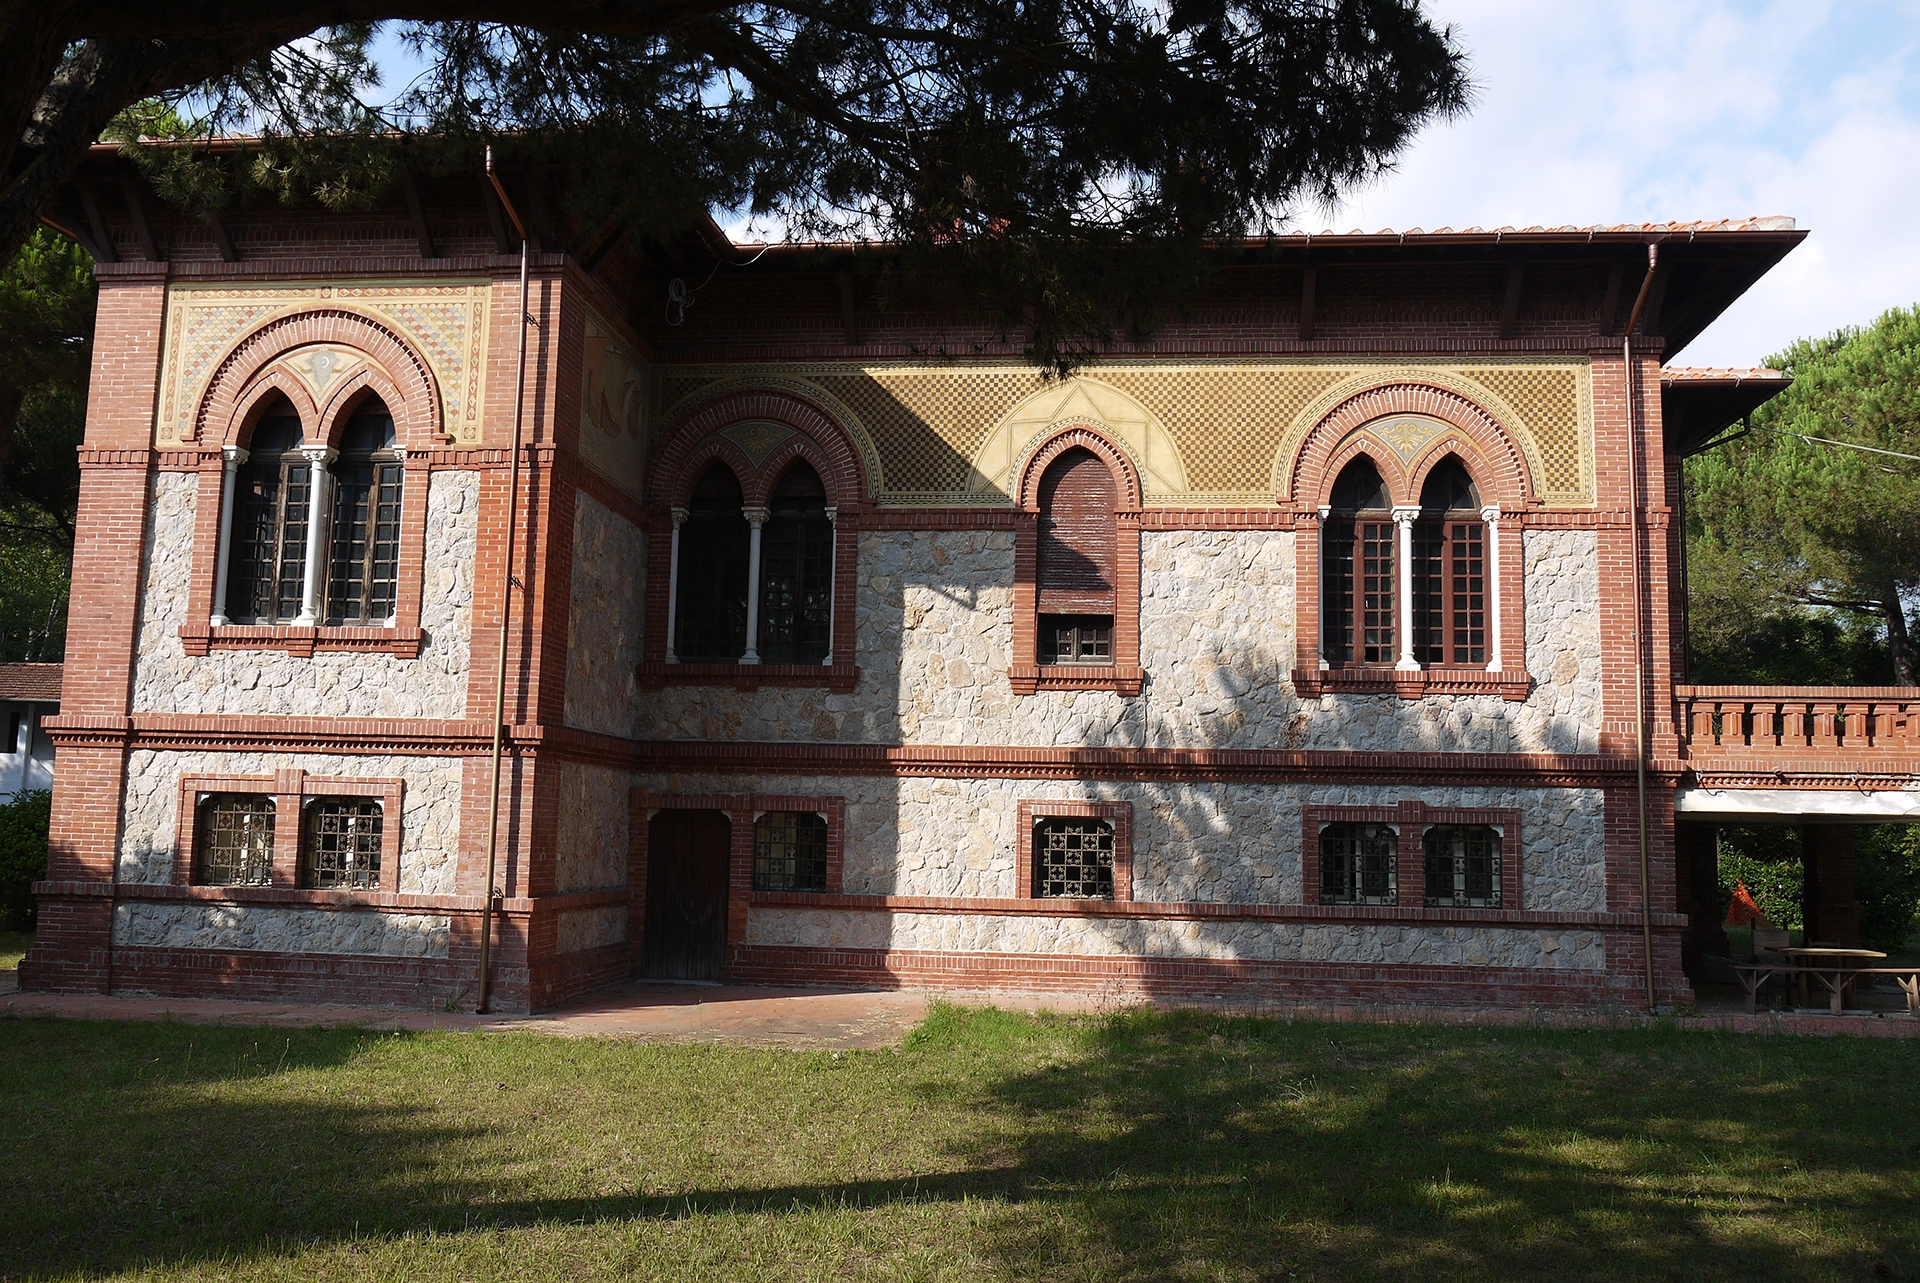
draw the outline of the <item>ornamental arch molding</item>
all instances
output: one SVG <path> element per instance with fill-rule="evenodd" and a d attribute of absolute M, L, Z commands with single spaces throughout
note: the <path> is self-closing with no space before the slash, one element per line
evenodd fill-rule
<path fill-rule="evenodd" d="M 1416 504 L 1425 475 L 1450 453 L 1459 455 L 1489 500 L 1510 511 L 1538 506 L 1539 458 L 1530 438 L 1492 394 L 1448 373 L 1422 370 L 1384 372 L 1345 381 L 1321 397 L 1295 420 L 1275 457 L 1272 482 L 1277 500 L 1310 509 L 1326 504 L 1340 468 L 1361 452 L 1373 458 L 1397 503 Z"/>
<path fill-rule="evenodd" d="M 1120 509 L 1140 509 L 1143 494 L 1140 474 L 1132 459 L 1112 439 L 1101 424 L 1071 422 L 1057 425 L 1030 450 L 1017 465 L 1015 495 L 1016 505 L 1024 511 L 1037 514 L 1040 510 L 1040 485 L 1047 468 L 1062 455 L 1076 448 L 1088 450 L 1106 465 L 1114 479 Z"/>
<path fill-rule="evenodd" d="M 724 460 L 737 474 L 747 507 L 763 505 L 780 477 L 797 458 L 807 460 L 826 487 L 829 505 L 844 511 L 866 504 L 880 480 L 877 455 L 851 415 L 834 399 L 801 380 L 752 379 L 722 385 L 674 408 L 663 427 L 659 448 L 648 468 L 647 501 L 660 507 L 684 506 L 701 472 L 711 460 Z"/>
<path fill-rule="evenodd" d="M 1029 481 L 1037 485 L 1036 458 L 1064 431 L 1076 429 L 1096 435 L 1103 444 L 1094 449 L 1113 467 L 1127 506 L 1137 508 L 1158 498 L 1184 496 L 1189 490 L 1185 465 L 1170 433 L 1155 414 L 1132 396 L 1097 378 L 1079 375 L 1050 385 L 1026 396 L 998 422 L 975 451 L 966 488 L 969 496 L 1003 495 L 1018 506 L 1033 507 Z"/>
<path fill-rule="evenodd" d="M 299 312 L 275 319 L 250 332 L 223 357 L 209 381 L 192 420 L 192 439 L 210 445 L 238 444 L 247 414 L 263 385 L 300 388 L 301 395 L 293 398 L 310 439 L 331 441 L 338 434 L 342 410 L 361 387 L 378 389 L 393 415 L 397 440 L 410 450 L 423 450 L 452 440 L 442 429 L 442 401 L 436 379 L 424 358 L 396 330 L 371 317 L 336 307 Z"/>

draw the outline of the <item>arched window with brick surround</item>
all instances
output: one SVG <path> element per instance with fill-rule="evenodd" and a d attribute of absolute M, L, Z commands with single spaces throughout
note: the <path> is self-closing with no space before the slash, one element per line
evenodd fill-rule
<path fill-rule="evenodd" d="M 1039 614 L 1039 660 L 1044 665 L 1112 665 L 1112 637 L 1115 617 L 1116 491 L 1111 472 L 1106 463 L 1084 447 L 1075 447 L 1052 461 L 1040 482 L 1037 554 L 1037 607 Z"/>
<path fill-rule="evenodd" d="M 1420 514 L 1413 533 L 1413 617 L 1415 658 L 1422 664 L 1483 665 L 1488 659 L 1487 541 L 1478 488 L 1460 459 L 1449 457 L 1430 471 L 1421 492 Z"/>
<path fill-rule="evenodd" d="M 774 664 L 819 664 L 829 656 L 831 645 L 834 527 L 827 510 L 827 492 L 817 472 L 802 460 L 787 469 L 770 493 L 761 549 L 757 651 L 763 662 Z"/>
<path fill-rule="evenodd" d="M 713 463 L 694 485 L 678 540 L 677 595 L 672 653 L 686 663 L 732 663 L 740 661 L 747 648 L 749 530 L 739 480 L 725 464 Z"/>
<path fill-rule="evenodd" d="M 285 398 L 276 398 L 257 423 L 235 479 L 224 607 L 224 618 L 239 623 L 269 624 L 293 621 L 302 613 L 313 461 L 301 450 L 305 443 L 301 422 Z"/>
<path fill-rule="evenodd" d="M 403 481 L 401 455 L 397 449 L 393 417 L 379 396 L 369 396 L 356 407 L 343 432 L 339 458 L 332 467 L 331 550 L 325 614 L 329 625 L 381 625 L 393 619 L 396 608 Z"/>
<path fill-rule="evenodd" d="M 1395 526 L 1388 489 L 1373 461 L 1361 455 L 1346 466 L 1333 487 L 1329 512 L 1323 524 L 1322 555 L 1325 658 L 1333 665 L 1392 665 L 1395 661 Z"/>

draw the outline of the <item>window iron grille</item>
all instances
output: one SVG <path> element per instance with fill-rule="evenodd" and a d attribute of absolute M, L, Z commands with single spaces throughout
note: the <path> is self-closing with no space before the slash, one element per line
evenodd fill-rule
<path fill-rule="evenodd" d="M 1035 825 L 1033 845 L 1034 875 L 1034 895 L 1039 898 L 1115 899 L 1113 823 L 1097 819 L 1055 818 L 1039 820 Z"/>
<path fill-rule="evenodd" d="M 380 890 L 383 807 L 378 801 L 348 798 L 320 798 L 308 804 L 305 840 L 302 852 L 300 886 L 311 889 Z"/>
<path fill-rule="evenodd" d="M 201 802 L 194 879 L 197 884 L 215 886 L 270 886 L 275 824 L 275 802 L 270 796 L 247 794 L 214 794 Z"/>
<path fill-rule="evenodd" d="M 828 888 L 828 830 L 826 818 L 818 814 L 805 812 L 767 812 L 755 820 L 753 888 L 758 891 L 825 892 Z"/>
<path fill-rule="evenodd" d="M 1501 835 L 1494 827 L 1484 825 L 1430 826 L 1424 836 L 1425 904 L 1436 907 L 1501 907 Z"/>
<path fill-rule="evenodd" d="M 1389 825 L 1343 823 L 1326 826 L 1321 833 L 1321 858 L 1320 903 L 1327 904 L 1397 905 L 1397 834 Z"/>

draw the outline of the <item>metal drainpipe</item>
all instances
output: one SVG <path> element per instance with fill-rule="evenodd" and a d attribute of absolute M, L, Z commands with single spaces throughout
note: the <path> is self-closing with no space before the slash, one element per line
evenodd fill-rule
<path fill-rule="evenodd" d="M 1632 335 L 1639 322 L 1657 267 L 1657 243 L 1648 243 L 1648 267 L 1623 335 L 1623 370 L 1629 443 L 1629 513 L 1632 533 L 1634 677 L 1635 681 L 1635 749 L 1637 784 L 1639 869 L 1646 998 L 1649 1013 L 1657 1010 L 1654 967 L 1652 954 L 1647 786 L 1646 640 L 1641 621 L 1645 590 L 1642 554 L 1639 475 L 1641 451 L 1635 375 L 1632 353 Z"/>
<path fill-rule="evenodd" d="M 523 421 L 529 297 L 529 243 L 526 230 L 493 166 L 490 146 L 486 153 L 486 173 L 520 238 L 519 339 L 509 475 L 509 502 L 502 586 L 491 757 L 488 834 L 483 919 L 480 948 L 477 1012 L 487 1013 L 490 976 L 490 939 L 493 928 L 499 816 L 499 793 L 503 745 L 505 690 L 513 568 L 514 527 L 517 516 L 518 476 Z"/>

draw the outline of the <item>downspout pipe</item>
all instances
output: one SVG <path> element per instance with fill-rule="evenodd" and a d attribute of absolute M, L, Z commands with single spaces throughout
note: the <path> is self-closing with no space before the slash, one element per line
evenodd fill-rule
<path fill-rule="evenodd" d="M 1629 447 L 1629 514 L 1631 526 L 1635 716 L 1635 763 L 1636 767 L 1640 912 L 1643 941 L 1645 996 L 1649 1014 L 1657 1010 L 1651 927 L 1649 834 L 1647 791 L 1648 764 L 1646 642 L 1642 621 L 1646 594 L 1642 549 L 1641 438 L 1636 379 L 1631 340 L 1642 315 L 1658 265 L 1658 244 L 1651 242 L 1647 246 L 1647 269 L 1622 337 L 1623 367 Z"/>
<path fill-rule="evenodd" d="M 519 335 L 510 459 L 506 546 L 503 562 L 495 680 L 483 921 L 480 943 L 477 1012 L 486 1013 L 489 1008 L 490 980 L 490 941 L 499 897 L 494 888 L 497 867 L 500 794 L 511 595 L 515 583 L 513 574 L 519 469 L 523 423 L 529 316 L 529 240 L 527 231 L 495 169 L 490 146 L 486 152 L 485 172 L 520 238 L 519 291 Z"/>

